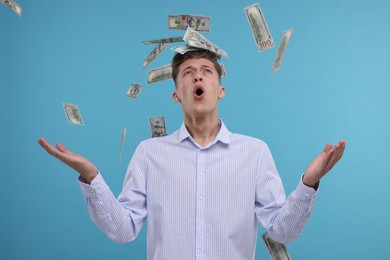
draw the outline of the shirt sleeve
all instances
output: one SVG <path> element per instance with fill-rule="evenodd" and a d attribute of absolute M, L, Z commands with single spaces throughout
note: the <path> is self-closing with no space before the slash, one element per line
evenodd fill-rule
<path fill-rule="evenodd" d="M 285 192 L 280 177 L 278 173 L 271 154 L 267 146 L 262 151 L 259 163 L 256 187 L 256 194 L 255 211 L 259 222 L 265 227 L 271 238 L 280 243 L 288 243 L 297 239 L 300 235 L 312 212 L 316 195 L 316 190 L 303 184 L 301 178 L 295 190 L 286 198 Z"/>
<path fill-rule="evenodd" d="M 130 163 L 127 170 L 122 192 L 117 199 L 112 192 L 99 172 L 90 185 L 86 184 L 81 176 L 79 178 L 79 184 L 86 200 L 88 211 L 93 222 L 113 241 L 119 243 L 125 243 L 134 240 L 137 236 L 142 227 L 144 221 L 146 217 L 146 181 L 144 169 L 144 157 L 139 145 L 136 150 Z"/>

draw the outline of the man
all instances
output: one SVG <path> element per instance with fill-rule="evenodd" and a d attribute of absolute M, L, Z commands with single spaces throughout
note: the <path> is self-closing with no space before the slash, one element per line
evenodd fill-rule
<path fill-rule="evenodd" d="M 342 156 L 346 144 L 342 140 L 332 148 L 331 144 L 326 145 L 323 151 L 308 167 L 301 178 L 295 191 L 286 199 L 282 184 L 267 145 L 259 139 L 229 132 L 222 120 L 218 119 L 218 99 L 224 98 L 225 90 L 220 84 L 221 69 L 217 62 L 219 57 L 210 51 L 200 50 L 175 55 L 172 64 L 172 74 L 176 87 L 172 97 L 174 101 L 181 104 L 184 116 L 184 121 L 180 129 L 168 136 L 145 140 L 139 144 L 128 167 L 121 195 L 116 199 L 93 164 L 83 157 L 69 151 L 61 144 L 57 144 L 58 151 L 42 138 L 38 141 L 47 152 L 67 164 L 80 173 L 80 185 L 86 199 L 91 218 L 113 241 L 124 243 L 135 239 L 147 217 L 148 259 L 184 260 L 188 259 L 221 260 L 244 260 L 254 259 L 258 223 L 264 226 L 273 239 L 282 243 L 291 242 L 299 236 L 312 211 L 314 200 L 320 179 L 333 167 Z"/>

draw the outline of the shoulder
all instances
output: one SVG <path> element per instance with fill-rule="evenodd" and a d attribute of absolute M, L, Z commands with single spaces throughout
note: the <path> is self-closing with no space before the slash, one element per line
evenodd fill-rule
<path fill-rule="evenodd" d="M 177 135 L 177 131 L 175 131 L 175 132 L 169 135 L 160 137 L 157 137 L 146 139 L 140 142 L 139 146 L 140 146 L 146 151 L 150 150 L 151 149 L 155 150 L 156 149 L 160 149 L 163 147 L 169 147 L 177 145 L 178 141 Z"/>
<path fill-rule="evenodd" d="M 244 148 L 253 152 L 257 152 L 262 151 L 265 149 L 268 149 L 268 146 L 266 142 L 258 138 L 242 134 L 236 133 L 230 133 L 230 140 L 233 147 L 240 147 Z"/>
<path fill-rule="evenodd" d="M 266 146 L 267 144 L 262 140 L 258 138 L 242 134 L 236 133 L 230 133 L 230 137 L 232 142 L 237 142 L 252 143 L 253 145 L 260 146 Z"/>

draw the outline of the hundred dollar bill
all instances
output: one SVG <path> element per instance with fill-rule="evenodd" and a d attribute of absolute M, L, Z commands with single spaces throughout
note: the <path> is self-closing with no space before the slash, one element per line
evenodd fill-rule
<path fill-rule="evenodd" d="M 168 23 L 169 29 L 180 29 L 185 30 L 189 27 L 197 31 L 210 32 L 210 22 L 211 18 L 209 16 L 191 15 L 169 15 L 168 18 Z"/>
<path fill-rule="evenodd" d="M 122 132 L 121 140 L 120 145 L 120 161 L 122 161 L 122 154 L 123 146 L 126 135 L 127 128 L 125 126 Z"/>
<path fill-rule="evenodd" d="M 182 42 L 184 41 L 182 37 L 174 37 L 170 38 L 166 38 L 154 40 L 143 41 L 144 44 L 148 44 L 163 43 L 169 43 L 178 42 Z"/>
<path fill-rule="evenodd" d="M 252 5 L 245 8 L 244 10 L 250 26 L 252 31 L 253 36 L 257 47 L 260 52 L 271 48 L 274 47 L 274 42 L 263 14 L 258 3 Z"/>
<path fill-rule="evenodd" d="M 162 66 L 149 71 L 148 78 L 148 82 L 149 84 L 152 83 L 165 80 L 172 78 L 172 69 L 171 64 L 167 64 L 167 65 Z"/>
<path fill-rule="evenodd" d="M 84 123 L 81 117 L 81 115 L 77 105 L 74 104 L 62 103 L 67 119 L 70 124 L 73 124 L 84 125 Z"/>
<path fill-rule="evenodd" d="M 187 45 L 183 45 L 185 46 L 180 46 L 171 48 L 171 50 L 172 50 L 181 54 L 184 54 L 189 51 L 196 51 L 200 49 L 198 48 L 197 48 Z"/>
<path fill-rule="evenodd" d="M 143 68 L 144 68 L 152 61 L 167 47 L 168 43 L 159 43 L 155 48 L 147 57 L 144 61 L 143 64 Z"/>
<path fill-rule="evenodd" d="M 136 98 L 138 97 L 140 92 L 142 88 L 142 85 L 137 83 L 132 83 L 127 92 L 126 95 L 127 96 L 131 98 Z"/>
<path fill-rule="evenodd" d="M 219 64 L 221 68 L 222 74 L 221 73 L 221 78 L 228 76 L 227 75 L 227 74 L 224 64 L 221 62 L 219 62 Z"/>
<path fill-rule="evenodd" d="M 0 2 L 12 9 L 19 17 L 21 17 L 22 11 L 22 9 L 15 1 L 11 0 L 0 0 Z"/>
<path fill-rule="evenodd" d="M 217 54 L 217 55 L 224 56 L 228 57 L 228 54 L 213 43 L 205 38 L 205 37 L 196 31 L 189 27 L 188 27 L 186 32 L 183 38 L 183 40 L 187 42 L 189 46 L 208 50 L 213 52 Z"/>
<path fill-rule="evenodd" d="M 155 137 L 159 137 L 166 136 L 167 134 L 165 122 L 165 118 L 162 116 L 158 117 L 152 117 L 149 119 L 150 123 L 151 133 L 153 138 Z"/>
<path fill-rule="evenodd" d="M 268 233 L 264 233 L 262 236 L 264 242 L 271 256 L 271 259 L 274 260 L 291 260 L 291 258 L 287 251 L 286 246 L 283 244 L 279 243 L 275 241 L 270 237 Z"/>
<path fill-rule="evenodd" d="M 283 33 L 282 39 L 278 49 L 277 56 L 276 56 L 272 70 L 272 72 L 279 70 L 283 59 L 286 48 L 289 42 L 291 37 L 294 30 L 295 29 L 289 29 Z"/>

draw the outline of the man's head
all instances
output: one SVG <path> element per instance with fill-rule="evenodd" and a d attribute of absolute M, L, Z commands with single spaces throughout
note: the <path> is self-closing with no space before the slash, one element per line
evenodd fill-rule
<path fill-rule="evenodd" d="M 172 77 L 175 83 L 175 87 L 177 84 L 177 77 L 179 73 L 180 65 L 184 63 L 186 61 L 190 59 L 198 59 L 202 58 L 206 59 L 210 61 L 214 64 L 214 67 L 217 72 L 219 77 L 219 82 L 222 74 L 222 70 L 218 62 L 220 56 L 212 52 L 207 50 L 200 49 L 197 51 L 189 51 L 184 54 L 177 53 L 173 58 L 172 63 Z"/>
<path fill-rule="evenodd" d="M 217 114 L 218 100 L 223 98 L 225 94 L 225 89 L 220 84 L 222 70 L 218 62 L 219 56 L 212 52 L 205 50 L 200 50 L 198 51 L 190 51 L 184 54 L 176 54 L 173 59 L 172 64 L 172 76 L 175 82 L 175 86 L 176 88 L 173 94 L 173 98 L 176 103 L 180 103 L 184 112 L 186 120 L 190 118 L 211 117 L 213 120 L 217 118 Z"/>

